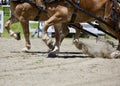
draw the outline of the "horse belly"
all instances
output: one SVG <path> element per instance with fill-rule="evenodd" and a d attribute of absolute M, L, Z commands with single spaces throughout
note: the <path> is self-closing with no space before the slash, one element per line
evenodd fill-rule
<path fill-rule="evenodd" d="M 80 11 L 77 13 L 76 22 L 80 22 L 93 21 L 96 19 L 92 17 L 91 16 Z M 94 15 L 94 16 L 103 18 L 103 16 L 104 10 L 100 9 L 93 11 L 89 10 L 88 12 Z"/>

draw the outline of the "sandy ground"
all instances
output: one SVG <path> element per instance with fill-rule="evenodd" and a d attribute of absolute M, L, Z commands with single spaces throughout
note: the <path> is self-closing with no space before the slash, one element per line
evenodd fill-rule
<path fill-rule="evenodd" d="M 41 40 L 42 39 L 31 39 L 32 47 L 32 49 L 28 52 L 30 53 L 25 53 L 21 52 L 21 50 L 24 46 L 24 39 L 20 40 L 22 41 L 17 41 L 13 39 L 1 38 L 0 39 L 0 86 L 120 86 L 120 59 L 108 59 L 96 57 L 97 58 L 92 58 L 88 56 L 84 56 L 80 51 L 76 49 L 72 43 L 72 39 L 65 39 L 62 44 L 61 49 L 61 53 L 55 58 L 47 58 L 47 52 L 48 48 L 45 45 Z"/>

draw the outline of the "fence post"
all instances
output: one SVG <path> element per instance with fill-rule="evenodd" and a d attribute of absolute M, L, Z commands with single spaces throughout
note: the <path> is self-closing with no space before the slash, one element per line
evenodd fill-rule
<path fill-rule="evenodd" d="M 3 28 L 4 24 L 3 26 L 4 22 L 4 16 L 3 11 L 0 11 L 0 37 L 3 32 Z"/>

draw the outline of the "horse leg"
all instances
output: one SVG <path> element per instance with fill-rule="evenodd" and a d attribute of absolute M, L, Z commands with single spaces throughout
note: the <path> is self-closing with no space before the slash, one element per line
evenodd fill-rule
<path fill-rule="evenodd" d="M 120 40 L 117 42 L 119 42 L 117 48 L 114 52 L 111 53 L 110 58 L 120 58 Z"/>
<path fill-rule="evenodd" d="M 80 41 L 79 40 L 80 33 L 81 29 L 79 29 L 83 27 L 78 23 L 74 24 L 78 27 L 80 28 L 73 27 L 76 31 L 73 41 L 74 44 L 76 48 L 81 49 L 82 49 L 82 45 Z M 60 45 L 62 43 L 63 39 L 67 36 L 69 32 L 69 28 L 68 28 L 67 24 L 63 23 L 65 24 L 62 24 L 62 30 L 60 34 L 61 39 L 60 40 Z"/>
<path fill-rule="evenodd" d="M 55 40 L 54 49 L 47 55 L 50 57 L 55 57 L 58 52 L 59 52 L 60 46 L 64 38 L 68 35 L 69 31 L 69 30 L 66 23 L 62 23 L 62 26 L 61 24 L 57 25 L 54 25 L 55 31 Z M 59 29 L 59 30 L 58 31 L 58 29 Z"/>
<path fill-rule="evenodd" d="M 29 30 L 29 25 L 28 21 L 26 22 L 20 22 L 22 26 L 25 39 L 26 43 L 25 49 L 24 47 L 22 50 L 23 51 L 28 51 L 31 47 L 31 45 L 29 35 L 30 35 Z"/>
<path fill-rule="evenodd" d="M 78 23 L 74 24 L 78 27 L 80 28 L 78 28 L 74 27 L 74 28 L 76 31 L 73 41 L 74 44 L 76 48 L 80 50 L 81 48 L 82 50 L 82 42 L 79 41 L 80 34 L 82 26 Z"/>
<path fill-rule="evenodd" d="M 42 39 L 51 51 L 53 48 L 54 48 L 52 40 L 48 37 L 47 30 L 49 26 L 49 24 L 48 26 L 45 20 L 45 25 L 43 26 L 42 35 Z"/>
<path fill-rule="evenodd" d="M 61 33 L 62 24 L 56 24 L 58 25 L 54 25 L 55 33 L 55 42 L 53 50 L 50 52 L 49 51 L 48 57 L 56 57 L 56 54 L 58 54 L 60 50 L 61 36 L 60 32 Z"/>
<path fill-rule="evenodd" d="M 60 45 L 59 41 L 60 43 L 60 37 L 59 39 L 60 35 L 60 32 L 58 32 L 62 30 L 58 30 L 58 27 L 61 22 L 66 22 L 67 20 L 65 19 L 69 16 L 67 15 L 68 13 L 68 9 L 67 11 L 66 7 L 63 7 L 61 5 L 59 11 L 56 6 L 56 10 L 53 11 L 54 15 L 52 15 L 46 22 L 45 20 L 45 25 L 44 23 L 42 34 L 43 32 L 42 37 L 42 38 L 46 45 L 50 48 L 51 48 L 51 46 L 48 44 L 50 44 L 49 41 L 49 37 L 47 35 L 47 30 L 49 26 L 54 25 L 55 25 L 55 30 L 56 38 L 55 37 L 56 40 L 55 46 L 56 44 L 55 48 L 53 45 L 52 47 L 54 47 L 53 52 L 51 52 L 55 54 L 58 53 L 59 49 L 59 43 Z"/>
<path fill-rule="evenodd" d="M 61 28 L 60 35 L 60 45 L 64 39 L 69 33 L 69 29 L 66 23 L 63 23 Z M 59 28 L 60 28 L 60 27 L 59 26 Z"/>
<path fill-rule="evenodd" d="M 49 52 L 48 57 L 56 57 L 56 55 L 59 51 L 60 47 L 59 47 L 61 43 L 66 36 L 67 34 L 68 36 L 69 30 L 66 24 L 63 23 L 61 26 L 61 24 L 57 25 L 54 25 L 55 33 L 55 43 L 53 46 L 53 42 L 49 40 L 48 36 L 47 38 L 47 34 L 43 37 L 43 41 L 47 44 L 46 45 L 53 51 Z M 48 40 L 48 42 L 45 41 Z M 60 32 L 60 30 L 61 30 L 61 31 Z M 45 39 L 46 38 L 48 39 Z"/>
<path fill-rule="evenodd" d="M 54 51 L 53 47 L 54 48 L 52 41 L 50 40 L 50 38 L 48 37 L 48 35 L 47 35 L 47 30 L 49 26 L 54 25 L 55 29 L 56 36 L 59 34 L 58 32 L 60 31 L 57 32 L 58 28 L 60 28 L 58 26 L 62 27 L 60 25 L 57 24 L 56 26 L 55 24 L 58 22 L 60 22 L 63 19 L 58 17 L 59 14 L 58 13 L 55 14 L 46 21 L 45 21 L 45 24 L 44 23 L 43 30 L 42 30 L 42 39 L 48 47 Z M 59 44 L 59 43 L 57 45 Z M 56 39 L 57 40 L 57 39 Z M 59 40 L 59 39 L 58 39 Z M 56 44 L 56 43 L 55 43 Z M 59 47 L 58 47 L 59 48 Z M 59 49 L 58 49 L 59 50 Z"/>
<path fill-rule="evenodd" d="M 48 56 L 51 57 L 57 56 L 55 55 L 59 52 L 60 46 L 64 38 L 68 35 L 69 31 L 69 27 L 68 29 L 67 24 L 63 23 L 60 27 L 60 25 L 56 27 L 55 32 L 55 40 L 56 38 L 55 46 L 53 50 L 53 51 L 50 52 Z M 79 38 L 81 29 L 80 28 L 82 28 L 82 26 L 78 23 L 76 25 L 77 27 L 81 27 L 78 29 L 78 28 L 74 27 L 76 31 L 73 41 L 74 45 L 75 43 L 76 48 L 81 49 L 82 49 L 82 47 L 83 43 L 79 41 Z M 62 28 L 60 29 L 58 31 L 58 28 Z M 56 25 L 55 24 L 55 26 L 56 26 Z"/>
<path fill-rule="evenodd" d="M 11 30 L 10 25 L 19 21 L 12 15 L 6 22 L 5 25 L 5 27 L 7 31 L 10 35 L 11 36 L 15 38 L 16 40 L 20 40 L 20 33 L 18 32 L 16 33 Z"/>
<path fill-rule="evenodd" d="M 120 39 L 118 42 L 117 50 L 120 51 Z"/>

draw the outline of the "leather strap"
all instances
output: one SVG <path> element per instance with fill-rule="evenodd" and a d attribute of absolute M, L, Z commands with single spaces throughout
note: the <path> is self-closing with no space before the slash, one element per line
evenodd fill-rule
<path fill-rule="evenodd" d="M 73 12 L 72 16 L 70 21 L 70 23 L 74 23 L 77 16 L 77 11 L 79 10 L 75 8 Z M 75 2 L 76 5 L 79 5 L 80 4 L 80 0 L 77 0 L 77 2 Z M 74 3 L 74 2 L 73 2 Z"/>

